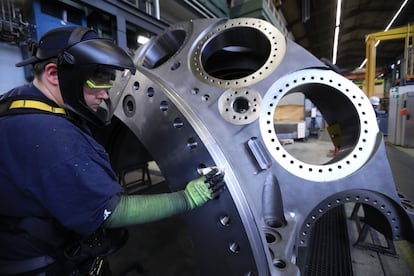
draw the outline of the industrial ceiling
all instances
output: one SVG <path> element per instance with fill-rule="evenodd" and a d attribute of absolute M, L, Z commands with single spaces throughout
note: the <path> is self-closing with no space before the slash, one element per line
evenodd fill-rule
<path fill-rule="evenodd" d="M 366 55 L 365 42 L 365 36 L 371 33 L 383 31 L 387 26 L 404 1 L 400 0 L 391 1 L 387 0 L 342 0 L 342 13 L 340 26 L 337 61 L 336 65 L 344 72 L 351 72 L 358 68 L 364 60 Z M 332 61 L 332 54 L 335 26 L 335 21 L 337 1 L 315 0 L 285 0 L 280 7 L 287 21 L 287 29 L 295 36 L 295 41 L 319 58 L 326 58 Z M 383 41 L 378 45 L 376 62 L 378 71 L 382 70 L 386 71 L 389 67 L 398 57 L 403 55 L 404 47 L 404 40 L 394 40 L 390 41 Z M 391 29 L 396 27 L 405 26 L 409 23 L 414 23 L 414 0 L 409 0 L 404 8 L 392 25 Z M 308 1 L 308 5 L 304 4 Z"/>
<path fill-rule="evenodd" d="M 391 21 L 403 2 L 407 1 L 406 5 L 393 23 L 391 28 L 406 26 L 410 23 L 414 24 L 414 0 L 342 0 L 342 11 L 340 23 L 338 50 L 336 66 L 344 73 L 354 72 L 364 60 L 366 55 L 365 42 L 365 36 L 371 33 L 383 31 Z M 332 61 L 337 3 L 337 0 L 266 0 L 274 3 L 285 17 L 287 30 L 293 35 L 295 42 L 303 47 L 319 58 L 325 58 Z M 200 5 L 207 5 L 209 1 L 191 0 L 159 0 L 161 17 L 161 21 L 171 25 L 181 21 L 185 21 L 203 16 L 191 7 L 196 3 Z M 404 40 L 382 41 L 377 48 L 377 55 L 376 59 L 377 71 L 387 71 L 392 63 L 404 53 Z M 234 0 L 225 2 L 230 6 L 249 1 L 260 1 L 258 0 Z M 78 0 L 61 0 L 76 6 L 76 2 L 88 3 L 88 1 Z M 101 3 L 110 3 L 127 2 L 123 0 L 106 0 Z M 16 3 L 29 3 L 32 1 L 12 0 Z M 31 10 L 31 6 L 24 4 L 24 10 Z M 100 6 L 97 0 L 95 5 Z M 216 3 L 220 1 L 210 1 Z"/>
<path fill-rule="evenodd" d="M 358 71 L 358 67 L 362 64 L 366 56 L 365 38 L 367 34 L 384 31 L 405 0 L 342 0 L 342 11 L 341 15 L 337 57 L 336 65 L 342 73 L 349 73 Z M 295 42 L 307 49 L 318 58 L 325 58 L 332 62 L 337 4 L 337 0 L 281 0 L 273 2 L 283 14 L 287 22 L 287 30 L 293 35 Z M 377 71 L 385 72 L 390 69 L 390 65 L 403 55 L 404 47 L 404 39 L 381 42 L 377 48 L 377 56 L 376 61 Z M 196 15 L 186 1 L 170 0 L 160 0 L 162 15 L 169 15 L 180 20 L 192 19 Z M 408 0 L 401 12 L 392 24 L 391 28 L 406 26 L 410 23 L 414 24 L 414 0 Z M 230 1 L 235 5 L 246 1 Z"/>

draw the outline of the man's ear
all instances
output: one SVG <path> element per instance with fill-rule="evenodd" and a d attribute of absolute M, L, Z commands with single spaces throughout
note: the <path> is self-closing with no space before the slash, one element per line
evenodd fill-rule
<path fill-rule="evenodd" d="M 58 73 L 57 66 L 55 63 L 48 63 L 45 67 L 45 73 L 44 75 L 47 81 L 53 85 L 56 86 L 60 85 L 59 84 L 58 77 Z"/>

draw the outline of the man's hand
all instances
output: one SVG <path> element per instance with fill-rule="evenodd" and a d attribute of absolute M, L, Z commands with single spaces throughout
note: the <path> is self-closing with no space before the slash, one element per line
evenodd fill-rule
<path fill-rule="evenodd" d="M 184 191 L 191 209 L 201 206 L 209 200 L 217 197 L 221 190 L 224 185 L 223 178 L 225 173 L 213 167 L 209 172 L 202 176 L 189 182 L 186 187 Z"/>

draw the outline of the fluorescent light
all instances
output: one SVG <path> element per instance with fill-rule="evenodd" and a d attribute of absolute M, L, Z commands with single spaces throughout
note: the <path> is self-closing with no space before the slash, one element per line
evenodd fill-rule
<path fill-rule="evenodd" d="M 335 64 L 336 64 L 337 58 L 338 44 L 340 27 L 341 9 L 341 4 L 342 0 L 338 0 L 337 5 L 336 17 L 335 26 L 334 42 L 333 46 L 333 50 L 332 63 Z"/>
<path fill-rule="evenodd" d="M 335 26 L 339 26 L 340 25 L 341 9 L 341 4 L 342 0 L 338 0 L 337 5 L 336 19 L 336 23 Z"/>
<path fill-rule="evenodd" d="M 332 63 L 335 64 L 336 64 L 337 58 L 338 45 L 339 31 L 339 27 L 337 27 L 339 26 L 335 27 L 334 42 L 333 48 L 333 52 Z"/>
<path fill-rule="evenodd" d="M 137 42 L 142 45 L 149 41 L 149 38 L 141 35 L 139 35 L 137 39 Z"/>
<path fill-rule="evenodd" d="M 384 31 L 388 31 L 389 29 L 392 25 L 401 12 L 402 10 L 405 6 L 407 4 L 408 0 L 405 0 L 401 5 L 399 9 L 394 16 L 387 26 L 384 30 Z"/>
<path fill-rule="evenodd" d="M 364 67 L 367 61 L 367 58 L 364 59 L 364 60 L 358 68 L 361 69 Z"/>
<path fill-rule="evenodd" d="M 400 7 L 391 20 L 387 26 L 384 30 L 384 32 L 389 30 L 392 25 L 399 15 L 408 2 L 408 0 L 404 0 Z M 366 57 L 359 67 L 359 69 L 362 69 L 365 65 L 367 61 Z M 380 41 L 379 40 L 375 43 L 375 47 L 377 47 L 379 45 Z"/>

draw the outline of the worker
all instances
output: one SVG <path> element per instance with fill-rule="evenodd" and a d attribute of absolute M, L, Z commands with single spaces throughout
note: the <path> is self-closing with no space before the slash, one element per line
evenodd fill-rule
<path fill-rule="evenodd" d="M 213 167 L 203 177 L 194 173 L 194 180 L 189 181 L 183 190 L 168 193 L 151 195 L 127 195 L 123 194 L 104 148 L 93 139 L 88 127 L 91 123 L 102 126 L 109 123 L 113 112 L 111 104 L 111 88 L 117 72 L 126 70 L 135 73 L 135 67 L 130 57 L 110 40 L 102 39 L 92 29 L 76 26 L 67 26 L 50 30 L 42 36 L 39 42 L 32 45 L 31 56 L 15 66 L 32 65 L 34 78 L 31 83 L 13 89 L 0 97 L 0 189 L 0 275 L 20 274 L 29 275 L 104 275 L 104 266 L 110 273 L 103 256 L 110 253 L 120 240 L 126 238 L 122 230 L 126 226 L 158 220 L 194 209 L 215 198 L 223 188 L 223 172 Z"/>
<path fill-rule="evenodd" d="M 372 96 L 371 98 L 370 96 L 370 102 L 372 106 L 373 107 L 376 114 L 377 116 L 378 114 L 380 103 L 380 98 L 376 96 Z"/>
<path fill-rule="evenodd" d="M 330 157 L 334 157 L 339 153 L 342 141 L 342 131 L 341 126 L 339 122 L 336 121 L 328 125 L 327 130 L 334 146 L 334 149 L 329 152 L 327 156 Z"/>

